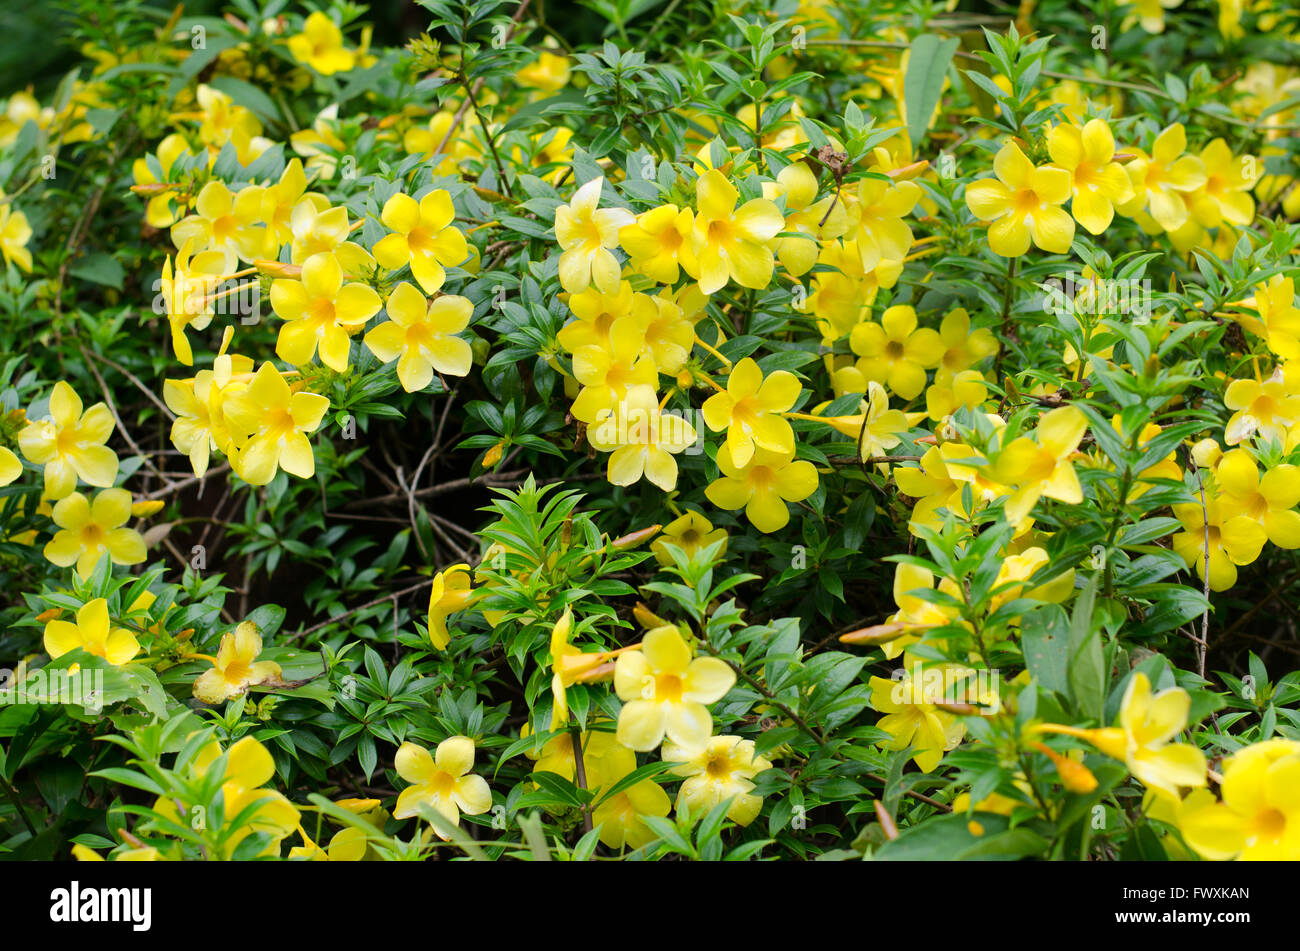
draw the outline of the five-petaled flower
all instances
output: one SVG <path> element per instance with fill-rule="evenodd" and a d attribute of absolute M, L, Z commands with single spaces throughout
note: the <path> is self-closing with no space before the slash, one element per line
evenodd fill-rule
<path fill-rule="evenodd" d="M 712 717 L 706 705 L 720 700 L 735 684 L 736 674 L 724 661 L 713 657 L 692 658 L 691 650 L 675 627 L 663 626 L 648 632 L 642 640 L 642 650 L 621 654 L 615 664 L 614 681 L 616 693 L 624 704 L 618 720 L 617 737 L 622 744 L 635 751 L 649 751 L 658 747 L 666 737 L 680 747 L 695 747 L 706 741 L 712 731 Z"/>
<path fill-rule="evenodd" d="M 262 651 L 262 639 L 256 624 L 250 621 L 243 621 L 222 637 L 216 657 L 211 659 L 213 666 L 195 679 L 192 690 L 194 697 L 207 704 L 217 704 L 244 694 L 250 687 L 281 680 L 281 668 L 276 662 L 256 660 Z"/>
<path fill-rule="evenodd" d="M 423 809 L 433 809 L 453 826 L 458 826 L 460 814 L 479 815 L 492 807 L 492 796 L 486 780 L 472 772 L 475 755 L 475 744 L 471 738 L 457 735 L 441 741 L 432 756 L 427 748 L 409 741 L 403 743 L 396 753 L 395 766 L 399 776 L 411 785 L 400 793 L 393 815 L 398 819 L 421 816 Z M 434 831 L 441 839 L 450 840 L 450 833 L 434 822 Z"/>

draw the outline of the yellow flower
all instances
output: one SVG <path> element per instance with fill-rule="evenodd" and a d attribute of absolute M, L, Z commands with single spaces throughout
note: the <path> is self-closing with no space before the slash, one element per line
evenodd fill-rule
<path fill-rule="evenodd" d="M 459 826 L 459 814 L 477 815 L 488 811 L 492 805 L 492 796 L 486 780 L 472 772 L 475 754 L 475 743 L 467 736 L 452 736 L 438 744 L 433 756 L 426 748 L 411 742 L 404 742 L 396 754 L 395 767 L 402 779 L 412 784 L 400 793 L 393 815 L 398 819 L 417 817 L 422 806 L 437 810 L 452 826 Z M 435 825 L 434 831 L 444 841 L 451 836 Z"/>
<path fill-rule="evenodd" d="M 308 258 L 303 265 L 301 280 L 278 279 L 271 284 L 270 297 L 273 311 L 286 322 L 280 329 L 276 346 L 276 356 L 297 367 L 308 365 L 318 349 L 321 362 L 336 372 L 345 372 L 349 364 L 350 335 L 356 333 L 383 305 L 375 290 L 360 283 L 345 284 L 341 267 L 333 254 L 321 253 Z"/>
<path fill-rule="evenodd" d="M 157 165 L 162 175 L 155 175 L 146 158 L 135 159 L 132 167 L 133 179 L 136 185 L 166 185 L 171 182 L 172 169 L 182 157 L 190 157 L 189 145 L 183 136 L 174 133 L 167 136 L 159 142 L 156 152 Z M 160 191 L 149 191 L 151 196 L 147 204 L 145 218 L 147 224 L 158 229 L 169 228 L 177 221 L 182 207 L 177 204 L 180 194 L 178 189 L 165 187 Z"/>
<path fill-rule="evenodd" d="M 468 374 L 472 365 L 472 350 L 469 342 L 456 335 L 467 328 L 473 313 L 473 304 L 465 297 L 444 295 L 430 301 L 410 283 L 402 282 L 392 292 L 385 306 L 390 319 L 368 332 L 364 339 L 366 345 L 384 364 L 397 360 L 397 374 L 405 392 L 416 392 L 424 389 L 432 380 L 434 372 L 460 377 Z"/>
<path fill-rule="evenodd" d="M 599 828 L 598 838 L 610 849 L 640 848 L 655 840 L 657 836 L 643 820 L 642 816 L 666 817 L 671 807 L 671 801 L 667 793 L 651 779 L 644 779 L 618 794 L 604 798 L 592 811 L 593 826 Z"/>
<path fill-rule="evenodd" d="M 1174 514 L 1183 525 L 1184 531 L 1173 535 L 1170 541 L 1173 549 L 1205 581 L 1207 576 L 1206 553 L 1208 543 L 1208 580 L 1211 590 L 1222 591 L 1231 588 L 1237 581 L 1237 566 L 1250 564 L 1257 559 L 1268 536 L 1264 527 L 1258 522 L 1223 505 L 1218 497 L 1206 496 L 1204 507 L 1198 502 L 1172 506 Z"/>
<path fill-rule="evenodd" d="M 720 508 L 730 510 L 744 509 L 749 520 L 760 532 L 769 533 L 781 530 L 789 521 L 787 502 L 800 502 L 817 491 L 818 479 L 816 468 L 806 460 L 794 460 L 794 452 L 778 453 L 758 448 L 745 466 L 735 465 L 728 445 L 724 444 L 718 451 L 716 460 L 722 475 L 705 489 L 706 497 Z"/>
<path fill-rule="evenodd" d="M 193 696 L 204 703 L 218 704 L 242 695 L 251 687 L 269 682 L 280 683 L 281 669 L 276 662 L 255 660 L 262 652 L 263 643 L 257 625 L 245 620 L 232 631 L 223 635 L 217 655 L 212 661 L 213 667 L 196 677 L 192 688 Z"/>
<path fill-rule="evenodd" d="M 131 661 L 142 650 L 134 634 L 126 630 L 111 627 L 106 598 L 97 598 L 83 605 L 76 613 L 76 623 L 60 620 L 51 620 L 45 625 L 43 642 L 46 651 L 53 660 L 75 649 L 80 649 L 104 659 L 116 667 Z"/>
<path fill-rule="evenodd" d="M 639 848 L 656 838 L 641 817 L 648 816 L 665 817 L 672 805 L 667 795 L 653 780 L 644 780 L 613 796 L 600 797 L 599 792 L 611 788 L 636 768 L 636 753 L 622 746 L 612 732 L 593 731 L 582 735 L 582 751 L 588 789 L 597 792 L 597 803 L 592 813 L 593 824 L 602 843 L 611 849 Z M 577 775 L 571 734 L 565 733 L 548 742 L 533 771 L 555 772 L 573 781 Z"/>
<path fill-rule="evenodd" d="M 1014 142 L 1007 142 L 994 157 L 995 179 L 983 179 L 968 186 L 965 195 L 967 206 L 978 219 L 992 221 L 988 233 L 989 244 L 994 253 L 1007 257 L 1021 256 L 1029 250 L 1031 242 L 1044 251 L 1061 254 L 1068 253 L 1074 236 L 1074 220 L 1060 206 L 1070 197 L 1071 179 L 1069 172 L 1052 166 L 1035 167 Z"/>
<path fill-rule="evenodd" d="M 569 721 L 566 688 L 576 683 L 588 683 L 606 680 L 615 672 L 610 661 L 628 651 L 639 649 L 640 645 L 609 651 L 585 652 L 568 643 L 573 622 L 571 609 L 567 607 L 560 619 L 553 627 L 550 642 L 552 677 L 551 686 L 553 701 L 552 730 Z"/>
<path fill-rule="evenodd" d="M 409 264 L 413 275 L 426 293 L 432 294 L 440 289 L 445 279 L 445 267 L 462 265 L 470 255 L 463 233 L 452 224 L 455 214 L 449 192 L 437 188 L 418 200 L 399 192 L 386 202 L 381 213 L 381 221 L 393 232 L 376 243 L 373 250 L 375 259 L 386 268 L 395 270 Z"/>
<path fill-rule="evenodd" d="M 1114 161 L 1115 141 L 1108 124 L 1103 119 L 1092 119 L 1081 128 L 1067 124 L 1056 125 L 1047 134 L 1048 149 L 1054 163 L 1069 172 L 1073 217 L 1091 234 L 1098 235 L 1104 232 L 1113 219 L 1115 205 L 1131 198 L 1132 186 L 1122 165 Z"/>
<path fill-rule="evenodd" d="M 216 448 L 211 410 L 215 374 L 210 370 L 202 370 L 191 380 L 164 380 L 163 400 L 176 417 L 172 425 L 170 437 L 175 447 L 189 458 L 195 475 L 202 476 L 207 470 L 212 449 Z"/>
<path fill-rule="evenodd" d="M 1281 548 L 1290 549 L 1300 548 L 1300 515 L 1293 510 L 1300 501 L 1300 468 L 1287 464 L 1277 465 L 1265 472 L 1262 478 L 1252 456 L 1245 449 L 1232 449 L 1221 457 L 1215 471 L 1215 477 L 1221 491 L 1219 497 L 1225 516 L 1244 515 L 1258 522 L 1266 531 L 1269 541 Z"/>
<path fill-rule="evenodd" d="M 340 158 L 348 153 L 348 146 L 338 135 L 334 129 L 338 115 L 338 103 L 333 103 L 321 110 L 310 127 L 290 134 L 290 142 L 297 154 L 307 157 L 306 167 L 309 172 L 319 170 L 321 178 L 328 181 L 335 176 Z"/>
<path fill-rule="evenodd" d="M 692 658 L 691 651 L 675 627 L 663 626 L 648 632 L 643 639 L 641 650 L 622 654 L 616 662 L 614 676 L 615 691 L 624 704 L 618 719 L 617 735 L 619 742 L 635 751 L 651 751 L 662 743 L 665 736 L 677 746 L 694 747 L 706 741 L 712 732 L 712 717 L 706 705 L 720 700 L 732 687 L 736 678 L 734 671 L 722 660 L 711 657 Z"/>
<path fill-rule="evenodd" d="M 966 370 L 950 375 L 936 374 L 936 382 L 926 390 L 926 402 L 927 414 L 932 421 L 941 422 L 962 408 L 975 409 L 987 399 L 987 386 L 983 376 L 978 370 Z"/>
<path fill-rule="evenodd" d="M 658 372 L 652 356 L 645 347 L 644 327 L 634 314 L 614 320 L 610 328 L 608 345 L 581 346 L 573 355 L 573 376 L 582 387 L 570 410 L 574 418 L 589 424 L 596 422 L 603 410 L 615 410 L 633 388 L 640 386 L 654 387 L 658 381 Z"/>
<path fill-rule="evenodd" d="M 116 454 L 105 445 L 114 428 L 113 416 L 105 403 L 98 403 L 83 412 L 83 402 L 66 382 L 55 383 L 50 399 L 48 418 L 30 423 L 17 434 L 18 445 L 25 457 L 34 464 L 44 466 L 44 496 L 52 500 L 60 499 L 75 491 L 78 478 L 97 487 L 112 487 L 117 475 L 118 461 Z"/>
<path fill-rule="evenodd" d="M 253 737 L 247 736 L 228 747 L 221 785 L 224 819 L 228 823 L 248 811 L 245 821 L 224 838 L 221 858 L 231 858 L 240 842 L 250 835 L 261 833 L 269 835 L 271 840 L 264 854 L 278 856 L 281 841 L 294 833 L 300 825 L 301 813 L 283 794 L 276 790 L 263 788 L 275 775 L 274 760 L 266 747 Z M 191 766 L 196 777 L 202 777 L 223 754 L 220 745 L 214 740 L 201 750 Z M 190 825 L 190 816 L 180 816 L 175 803 L 170 798 L 160 797 L 154 804 L 155 810 L 173 821 Z"/>
<path fill-rule="evenodd" d="M 829 347 L 851 332 L 873 303 L 880 288 L 893 288 L 902 270 L 903 260 L 881 260 L 873 269 L 863 270 L 856 240 L 824 243 L 817 262 L 836 270 L 815 272 L 812 276 L 805 309 L 816 317 L 825 345 Z M 838 395 L 852 390 L 840 390 Z"/>
<path fill-rule="evenodd" d="M 943 342 L 938 332 L 930 328 L 918 328 L 915 310 L 908 305 L 897 305 L 884 310 L 880 324 L 865 322 L 854 327 L 850 337 L 850 347 L 860 358 L 856 365 L 864 380 L 883 384 L 904 400 L 910 400 L 920 394 L 925 387 L 927 370 L 938 365 L 944 354 Z"/>
<path fill-rule="evenodd" d="M 1250 155 L 1234 157 L 1223 138 L 1216 138 L 1207 144 L 1200 154 L 1206 177 L 1203 186 L 1191 194 L 1191 213 L 1196 222 L 1205 228 L 1218 227 L 1226 223 L 1240 227 L 1251 224 L 1255 216 L 1255 203 L 1250 194 L 1261 174 L 1263 162 Z"/>
<path fill-rule="evenodd" d="M 366 854 L 368 843 L 367 833 L 362 829 L 353 826 L 345 827 L 332 836 L 329 843 L 323 848 L 313 842 L 300 826 L 298 830 L 304 841 L 304 845 L 292 847 L 288 854 L 288 859 L 302 859 L 314 861 L 361 861 Z"/>
<path fill-rule="evenodd" d="M 1074 592 L 1075 573 L 1073 567 L 1058 572 L 1047 581 L 1033 588 L 1028 588 L 1026 581 L 1052 563 L 1044 547 L 1030 546 L 1017 553 L 1008 552 L 1003 555 L 993 587 L 996 592 L 990 603 L 990 612 L 1015 599 L 1024 598 L 1053 603 L 1061 603 Z"/>
<path fill-rule="evenodd" d="M 665 204 L 640 214 L 635 221 L 619 228 L 619 241 L 628 254 L 630 266 L 655 282 L 671 285 L 677 281 L 681 267 L 685 265 L 690 272 L 696 270 L 691 247 L 694 216 L 689 208 L 680 209 L 674 204 Z"/>
<path fill-rule="evenodd" d="M 237 474 L 252 485 L 264 485 L 270 482 L 279 467 L 301 478 L 312 478 L 315 470 L 311 446 L 306 434 L 316 431 L 329 407 L 329 400 L 321 395 L 305 392 L 294 393 L 276 368 L 268 362 L 262 365 L 246 388 L 223 401 L 223 416 L 233 431 L 248 437 L 231 461 Z"/>
<path fill-rule="evenodd" d="M 289 226 L 292 233 L 290 244 L 291 264 L 301 265 L 313 255 L 326 252 L 334 254 L 346 277 L 357 278 L 373 271 L 376 265 L 375 259 L 360 246 L 347 240 L 351 231 L 345 206 L 329 207 L 323 198 L 309 193 L 297 202 L 290 215 Z"/>
<path fill-rule="evenodd" d="M 1177 809 L 1177 825 L 1188 844 L 1206 858 L 1214 860 L 1238 859 L 1242 860 L 1293 861 L 1300 859 L 1300 804 L 1295 793 L 1300 787 L 1300 743 L 1281 737 L 1251 744 L 1223 760 L 1222 802 L 1216 802 L 1209 790 L 1193 790 Z"/>
<path fill-rule="evenodd" d="M 131 516 L 131 494 L 124 489 L 110 488 L 97 493 L 92 503 L 76 491 L 55 504 L 52 517 L 59 529 L 44 549 L 45 558 L 62 568 L 74 565 L 79 576 L 85 578 L 91 574 L 102 557 L 107 554 L 111 564 L 130 565 L 142 562 L 146 556 L 146 547 L 142 536 L 132 529 L 123 527 Z"/>
<path fill-rule="evenodd" d="M 1224 391 L 1224 405 L 1235 412 L 1225 427 L 1224 440 L 1231 447 L 1258 435 L 1262 439 L 1286 442 L 1288 430 L 1300 420 L 1300 371 L 1279 366 L 1272 376 L 1263 382 L 1252 379 L 1233 380 Z"/>
<path fill-rule="evenodd" d="M 1205 758 L 1199 749 L 1190 744 L 1168 742 L 1186 728 L 1190 705 L 1190 695 L 1180 687 L 1170 687 L 1153 696 L 1150 681 L 1143 672 L 1134 672 L 1122 699 L 1118 727 L 1087 730 L 1053 724 L 1040 724 L 1036 730 L 1070 735 L 1086 740 L 1107 755 L 1125 762 L 1131 774 L 1146 786 L 1177 797 L 1180 787 L 1206 786 L 1207 772 Z"/>
<path fill-rule="evenodd" d="M 515 78 L 520 85 L 547 93 L 554 93 L 568 84 L 571 72 L 569 59 L 543 50 L 536 61 L 518 70 L 515 74 Z"/>
<path fill-rule="evenodd" d="M 224 268 L 232 271 L 240 260 L 251 262 L 262 257 L 267 233 L 260 221 L 266 189 L 261 186 L 247 186 L 234 194 L 222 181 L 212 181 L 203 187 L 197 198 L 194 213 L 178 221 L 171 229 L 172 238 L 178 250 L 188 244 L 201 251 L 218 251 L 224 256 Z"/>
<path fill-rule="evenodd" d="M 912 211 L 922 196 L 921 188 L 912 181 L 887 181 L 873 177 L 861 179 L 855 196 L 851 196 L 849 232 L 852 236 L 859 252 L 861 266 L 864 271 L 871 271 L 884 261 L 903 261 L 913 242 L 911 228 L 902 219 Z"/>
<path fill-rule="evenodd" d="M 1268 282 L 1257 285 L 1254 295 L 1230 305 L 1252 308 L 1258 312 L 1258 316 L 1243 313 L 1234 315 L 1240 324 L 1251 332 L 1264 339 L 1271 351 L 1286 360 L 1300 360 L 1300 310 L 1295 305 L 1295 288 L 1293 279 L 1276 273 Z"/>
<path fill-rule="evenodd" d="M 917 592 L 935 590 L 935 578 L 929 570 L 913 564 L 900 563 L 896 566 L 893 584 L 893 597 L 899 611 L 887 618 L 886 624 L 902 625 L 904 635 L 880 645 L 887 659 L 892 659 L 913 643 L 928 629 L 953 623 L 958 618 L 958 609 L 933 603 L 921 597 Z M 939 580 L 938 590 L 959 598 L 958 586 L 949 578 Z"/>
<path fill-rule="evenodd" d="M 431 642 L 438 650 L 445 650 L 450 642 L 450 633 L 445 622 L 448 616 L 464 609 L 474 600 L 475 595 L 472 591 L 468 564 L 455 564 L 435 574 L 431 588 L 428 613 L 428 631 Z"/>
<path fill-rule="evenodd" d="M 900 444 L 901 440 L 898 434 L 906 431 L 909 426 L 907 416 L 900 410 L 890 408 L 888 395 L 879 383 L 873 381 L 866 384 L 867 399 L 860 401 L 859 414 L 829 417 L 795 413 L 788 414 L 794 418 L 824 423 L 853 439 L 860 445 L 860 455 L 862 460 L 884 455 L 889 450 Z"/>
<path fill-rule="evenodd" d="M 615 321 L 632 314 L 634 307 L 640 302 L 648 299 L 646 295 L 634 293 L 629 281 L 621 281 L 616 292 L 606 293 L 592 286 L 579 293 L 569 295 L 567 303 L 576 319 L 565 325 L 559 332 L 556 339 L 565 350 L 575 354 L 583 346 L 596 346 L 609 347 L 611 339 L 610 334 Z"/>
<path fill-rule="evenodd" d="M 955 444 L 945 442 L 944 447 L 931 447 L 922 456 L 917 466 L 900 466 L 893 469 L 893 476 L 900 492 L 909 497 L 916 499 L 909 521 L 909 529 L 915 535 L 917 527 L 940 528 L 943 523 L 938 511 L 947 508 L 960 517 L 966 517 L 961 501 L 961 484 L 949 469 L 943 448 Z"/>
<path fill-rule="evenodd" d="M 937 767 L 945 752 L 955 748 L 965 735 L 965 725 L 959 717 L 938 707 L 935 703 L 949 699 L 950 687 L 974 672 L 957 665 L 946 664 L 923 669 L 918 665 L 911 665 L 900 681 L 871 676 L 869 683 L 871 689 L 870 706 L 884 715 L 875 726 L 889 735 L 889 739 L 876 741 L 881 748 L 891 750 L 912 749 L 912 760 L 922 772 L 931 772 Z"/>
<path fill-rule="evenodd" d="M 692 556 L 698 551 L 719 541 L 723 542 L 719 552 L 719 557 L 726 552 L 727 531 L 721 528 L 715 529 L 710 521 L 703 515 L 694 511 L 689 511 L 664 526 L 660 536 L 652 542 L 651 549 L 659 564 L 667 566 L 674 562 L 664 546 L 671 544 L 682 549 L 688 556 Z"/>
<path fill-rule="evenodd" d="M 269 258 L 277 258 L 281 247 L 293 240 L 292 216 L 294 210 L 306 195 L 307 180 L 301 160 L 296 157 L 288 162 L 278 183 L 266 187 L 263 193 L 259 217 L 266 227 L 262 253 Z"/>
<path fill-rule="evenodd" d="M 690 356 L 695 337 L 695 319 L 686 313 L 677 301 L 672 299 L 670 290 L 664 287 L 659 294 L 653 297 L 639 293 L 634 299 L 633 314 L 642 321 L 645 343 L 660 373 L 675 375 L 684 368 Z"/>
<path fill-rule="evenodd" d="M 0 189 L 0 254 L 6 262 L 15 264 L 20 270 L 30 273 L 32 269 L 32 254 L 26 246 L 30 240 L 33 232 L 25 215 L 12 206 L 11 202 Z"/>
<path fill-rule="evenodd" d="M 843 203 L 830 196 L 817 201 L 818 185 L 816 177 L 809 165 L 801 161 L 790 164 L 778 174 L 776 183 L 763 182 L 763 197 L 772 201 L 785 197 L 785 224 L 781 230 L 798 236 L 775 239 L 775 249 L 778 260 L 790 275 L 799 276 L 811 270 L 818 258 L 820 241 L 843 235 L 848 229 L 848 216 Z"/>
<path fill-rule="evenodd" d="M 161 860 L 161 855 L 156 847 L 142 847 L 116 851 L 110 854 L 110 861 L 154 861 Z M 71 848 L 74 858 L 79 861 L 105 861 L 105 859 L 89 848 L 78 843 L 74 843 Z"/>
<path fill-rule="evenodd" d="M 356 52 L 344 48 L 341 29 L 325 14 L 315 10 L 306 18 L 302 33 L 289 37 L 287 44 L 290 52 L 296 61 L 308 65 L 317 72 L 325 76 L 348 71 L 355 67 Z"/>
<path fill-rule="evenodd" d="M 939 334 L 943 349 L 935 380 L 952 376 L 970 368 L 986 358 L 995 354 L 999 348 L 998 340 L 989 328 L 983 326 L 972 331 L 969 313 L 965 309 L 959 307 L 946 314 L 940 323 Z"/>
<path fill-rule="evenodd" d="M 1135 18 L 1145 31 L 1152 34 L 1160 34 L 1165 30 L 1164 11 L 1178 7 L 1184 0 L 1131 0 L 1133 8 L 1133 14 L 1126 18 L 1122 25 L 1122 29 L 1127 29 Z"/>
<path fill-rule="evenodd" d="M 730 458 L 739 468 L 748 465 L 756 449 L 793 454 L 795 446 L 793 431 L 789 423 L 781 414 L 791 409 L 802 391 L 800 381 L 791 372 L 778 370 L 765 378 L 754 359 L 747 357 L 734 364 L 725 391 L 716 393 L 703 403 L 702 414 L 707 424 L 715 432 L 726 430 L 726 447 Z"/>
<path fill-rule="evenodd" d="M 177 119 L 193 119 L 199 121 L 199 138 L 209 150 L 216 153 L 228 142 L 247 145 L 262 132 L 261 124 L 249 109 L 235 104 L 230 96 L 205 84 L 200 84 L 194 94 L 201 111 L 173 116 Z"/>
<path fill-rule="evenodd" d="M 685 777 L 677 795 L 676 808 L 688 807 L 693 815 L 701 816 L 728 799 L 732 800 L 726 816 L 740 826 L 747 826 L 757 817 L 762 805 L 762 797 L 753 793 L 753 776 L 773 766 L 770 761 L 756 754 L 754 741 L 736 736 L 714 736 L 696 747 L 682 747 L 665 743 L 662 753 L 663 761 L 679 763 L 671 770 L 675 775 Z"/>
<path fill-rule="evenodd" d="M 1205 167 L 1200 158 L 1184 154 L 1186 147 L 1185 127 L 1176 122 L 1161 132 L 1154 142 L 1150 157 L 1141 152 L 1125 167 L 1133 189 L 1133 198 L 1118 205 L 1121 213 L 1132 216 L 1145 209 L 1159 226 L 1169 232 L 1177 231 L 1189 220 L 1190 210 L 1183 196 L 1202 187 L 1206 181 Z"/>
<path fill-rule="evenodd" d="M 23 471 L 22 463 L 18 456 L 6 447 L 0 447 L 0 486 L 5 486 L 10 484 L 20 477 Z"/>
<path fill-rule="evenodd" d="M 608 788 L 636 768 L 636 753 L 619 744 L 613 732 L 593 730 L 581 734 L 581 745 L 588 789 Z M 564 731 L 548 740 L 537 757 L 532 773 L 549 772 L 562 776 L 572 782 L 577 778 L 572 732 Z M 600 719 L 599 723 L 610 724 L 609 719 Z M 521 731 L 521 737 L 528 735 L 528 731 Z"/>
<path fill-rule="evenodd" d="M 774 265 L 774 255 L 769 243 L 784 227 L 784 219 L 776 205 L 767 199 L 754 198 L 737 209 L 738 191 L 720 171 L 710 169 L 700 176 L 696 184 L 697 210 L 692 231 L 691 248 L 695 260 L 682 262 L 705 294 L 713 294 L 732 280 L 747 288 L 763 288 L 770 282 Z"/>
<path fill-rule="evenodd" d="M 1082 489 L 1071 461 L 1087 428 L 1087 418 L 1074 406 L 1065 406 L 1047 413 L 1040 420 L 1034 439 L 1019 437 L 999 451 L 992 468 L 992 476 L 996 481 L 1016 488 L 1004 505 L 1007 522 L 1017 526 L 1023 521 L 1042 496 L 1070 504 L 1078 504 L 1083 501 Z"/>
<path fill-rule="evenodd" d="M 605 179 L 597 178 L 586 183 L 576 191 L 570 203 L 556 208 L 554 230 L 562 253 L 558 262 L 559 280 L 564 289 L 574 294 L 584 291 L 593 284 L 602 292 L 613 294 L 618 291 L 621 268 L 611 249 L 618 246 L 620 230 L 634 221 L 632 213 L 622 208 L 598 208 Z"/>
<path fill-rule="evenodd" d="M 184 330 L 191 325 L 197 330 L 205 329 L 213 317 L 213 305 L 209 296 L 224 279 L 224 272 L 228 270 L 228 261 L 221 251 L 206 251 L 192 256 L 193 241 L 186 241 L 175 255 L 175 271 L 170 257 L 165 260 L 159 284 L 160 294 L 168 318 L 174 352 L 178 360 L 188 366 L 193 364 L 193 352 Z"/>
<path fill-rule="evenodd" d="M 607 478 L 613 485 L 633 485 L 643 477 L 667 492 L 677 487 L 678 467 L 673 455 L 682 452 L 696 441 L 696 434 L 692 426 L 680 415 L 661 412 L 656 400 L 654 390 L 648 386 L 633 386 L 615 410 L 603 409 L 587 430 L 588 439 L 596 450 L 611 453 L 608 461 Z"/>
<path fill-rule="evenodd" d="M 456 112 L 443 110 L 433 114 L 425 128 L 413 127 L 406 132 L 403 139 L 403 148 L 410 154 L 421 155 L 430 160 L 436 155 L 441 156 L 433 171 L 436 176 L 455 174 L 464 160 L 481 157 L 479 148 L 470 136 L 463 134 L 467 127 L 477 126 L 477 121 L 470 112 L 460 119 L 460 134 L 449 135 L 457 118 Z M 442 147 L 450 152 L 438 151 L 445 139 L 448 144 Z"/>

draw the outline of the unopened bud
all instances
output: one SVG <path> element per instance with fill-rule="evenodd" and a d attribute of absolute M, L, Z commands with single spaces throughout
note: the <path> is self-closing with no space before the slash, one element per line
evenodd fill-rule
<path fill-rule="evenodd" d="M 259 259 L 254 262 L 254 266 L 262 273 L 274 278 L 295 279 L 300 278 L 302 274 L 302 267 L 298 265 L 287 264 L 267 259 Z"/>
<path fill-rule="evenodd" d="M 852 644 L 879 645 L 890 642 L 907 633 L 908 627 L 901 623 L 894 622 L 875 625 L 850 632 L 840 636 L 839 641 L 843 643 Z"/>
<path fill-rule="evenodd" d="M 1192 447 L 1191 452 L 1192 457 L 1198 467 L 1210 469 L 1215 467 L 1224 453 L 1215 439 L 1207 437 L 1199 441 Z"/>
<path fill-rule="evenodd" d="M 645 604 L 638 602 L 634 607 L 633 611 L 634 617 L 638 624 L 647 631 L 659 627 L 670 626 L 671 622 L 663 619 L 652 612 Z"/>
<path fill-rule="evenodd" d="M 660 531 L 663 526 L 656 524 L 633 532 L 615 539 L 610 543 L 611 547 L 617 550 L 623 550 L 637 547 L 646 542 Z"/>
<path fill-rule="evenodd" d="M 1092 792 L 1098 785 L 1097 779 L 1085 765 L 1060 754 L 1043 744 L 1036 741 L 1032 746 L 1049 758 L 1055 766 L 1062 783 L 1069 791 L 1082 794 Z"/>

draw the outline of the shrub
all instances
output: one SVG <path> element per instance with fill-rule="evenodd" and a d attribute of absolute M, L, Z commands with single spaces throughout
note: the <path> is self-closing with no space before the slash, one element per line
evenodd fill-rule
<path fill-rule="evenodd" d="M 210 16 L 77 0 L 53 28 L 85 57 L 65 76 L 11 92 L 0 122 L 0 329 L 0 552 L 6 676 L 0 709 L 0 845 L 15 858 L 205 859 L 592 858 L 1299 858 L 1300 714 L 1293 604 L 1300 578 L 1300 312 L 1297 308 L 1296 12 L 1265 3 L 1024 3 L 1016 20 L 976 5 L 869 2 L 593 3 L 567 23 L 546 3 L 428 1 L 375 32 L 355 4 L 310 9 L 237 0 Z"/>

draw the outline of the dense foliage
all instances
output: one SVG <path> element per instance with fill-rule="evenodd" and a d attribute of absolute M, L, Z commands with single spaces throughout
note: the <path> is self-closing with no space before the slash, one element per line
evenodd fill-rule
<path fill-rule="evenodd" d="M 53 19 L 59 48 L 83 57 L 69 74 L 8 91 L 0 121 L 0 486 L 0 851 L 14 858 L 146 859 L 719 858 L 1300 858 L 1300 642 L 1295 625 L 1300 549 L 1299 14 L 1269 0 L 1025 0 L 1018 6 L 911 0 L 641 0 L 424 2 L 374 30 L 356 4 L 237 0 L 210 16 L 130 1 L 76 0 Z"/>

